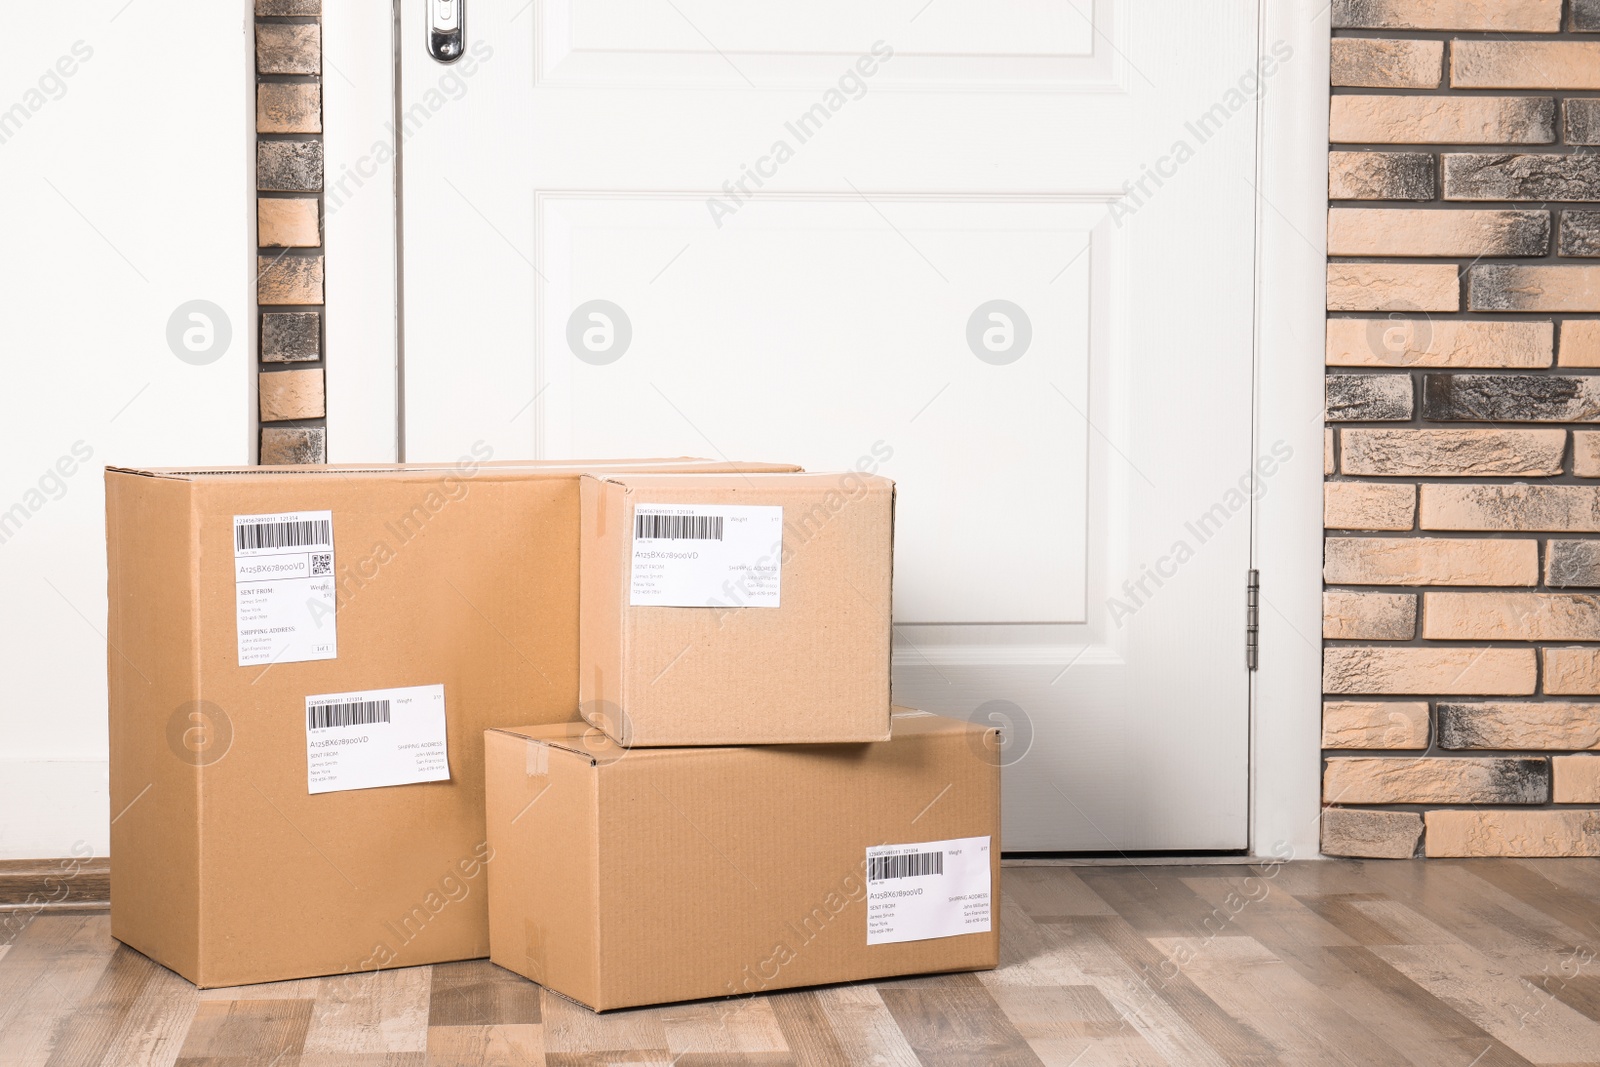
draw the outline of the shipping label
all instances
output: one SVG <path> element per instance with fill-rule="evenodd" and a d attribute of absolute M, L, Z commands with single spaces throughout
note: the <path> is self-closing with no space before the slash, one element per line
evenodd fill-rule
<path fill-rule="evenodd" d="M 873 846 L 866 849 L 868 921 L 867 944 L 872 945 L 914 941 L 991 931 L 991 873 L 990 836 L 920 843 Z"/>
<path fill-rule="evenodd" d="M 332 511 L 308 511 L 266 515 L 234 516 L 234 539 L 238 660 L 240 666 L 327 660 L 337 658 L 333 530 Z"/>
<path fill-rule="evenodd" d="M 306 698 L 308 787 L 310 794 L 449 780 L 444 685 L 420 686 L 312 696 Z"/>
<path fill-rule="evenodd" d="M 717 505 L 640 503 L 635 508 L 629 605 L 685 607 L 779 607 L 784 509 L 779 506 Z"/>

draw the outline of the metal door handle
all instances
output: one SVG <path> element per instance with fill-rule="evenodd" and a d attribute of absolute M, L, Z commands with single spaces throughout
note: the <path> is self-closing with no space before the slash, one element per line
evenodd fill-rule
<path fill-rule="evenodd" d="M 464 51 L 465 0 L 423 0 L 427 13 L 427 45 L 429 56 L 441 63 L 451 63 L 459 59 Z"/>

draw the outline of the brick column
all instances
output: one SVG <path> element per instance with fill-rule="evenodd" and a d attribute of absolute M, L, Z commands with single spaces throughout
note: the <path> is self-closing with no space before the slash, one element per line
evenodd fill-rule
<path fill-rule="evenodd" d="M 256 0 L 258 251 L 258 302 L 262 308 L 258 373 L 261 465 L 326 462 L 322 316 L 323 294 L 322 212 L 323 158 L 321 111 L 321 0 Z"/>
<path fill-rule="evenodd" d="M 1600 29 L 1600 0 L 1334 0 L 1329 165 L 1324 706 L 1324 851 L 1346 856 L 1600 855 L 1600 430 L 1600 305 Z"/>

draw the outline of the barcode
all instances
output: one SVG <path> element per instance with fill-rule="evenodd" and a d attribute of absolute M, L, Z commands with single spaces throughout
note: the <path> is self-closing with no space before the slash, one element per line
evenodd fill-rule
<path fill-rule="evenodd" d="M 869 861 L 869 881 L 943 874 L 944 851 L 871 857 Z"/>
<path fill-rule="evenodd" d="M 391 702 L 387 700 L 377 700 L 315 705 L 308 706 L 308 729 L 320 729 L 377 723 L 387 723 L 391 721 Z"/>
<path fill-rule="evenodd" d="M 280 548 L 331 544 L 331 520 L 318 519 L 242 525 L 236 526 L 236 551 L 270 548 Z"/>
<path fill-rule="evenodd" d="M 723 516 L 697 516 L 654 514 L 636 514 L 636 539 L 676 539 L 723 540 Z"/>

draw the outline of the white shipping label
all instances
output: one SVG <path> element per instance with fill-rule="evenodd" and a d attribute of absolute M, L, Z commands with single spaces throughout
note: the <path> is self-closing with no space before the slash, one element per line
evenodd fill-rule
<path fill-rule="evenodd" d="M 714 607 L 779 607 L 783 524 L 782 506 L 640 504 L 635 509 L 630 597 L 631 606 Z"/>
<path fill-rule="evenodd" d="M 444 685 L 425 686 L 311 696 L 306 697 L 307 729 L 308 786 L 310 794 L 449 780 Z"/>
<path fill-rule="evenodd" d="M 234 516 L 238 662 L 240 666 L 325 660 L 337 658 L 333 533 L 332 511 L 310 511 L 265 515 Z"/>
<path fill-rule="evenodd" d="M 867 848 L 868 945 L 887 944 L 985 932 L 991 930 L 991 891 L 990 836 L 920 843 L 876 846 Z"/>

